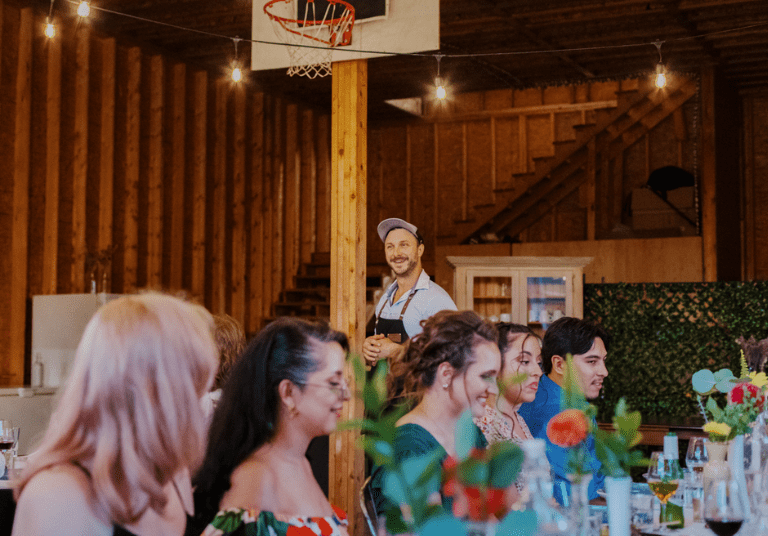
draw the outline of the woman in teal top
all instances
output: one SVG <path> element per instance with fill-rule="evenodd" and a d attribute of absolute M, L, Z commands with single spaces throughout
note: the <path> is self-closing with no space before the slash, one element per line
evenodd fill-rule
<path fill-rule="evenodd" d="M 403 385 L 403 392 L 398 395 L 414 402 L 415 406 L 398 421 L 398 433 L 394 447 L 396 457 L 401 460 L 439 450 L 442 459 L 449 455 L 455 456 L 455 431 L 457 422 L 462 413 L 469 409 L 474 417 L 483 417 L 487 398 L 498 393 L 496 379 L 500 366 L 500 352 L 496 343 L 497 335 L 495 327 L 471 311 L 442 311 L 422 322 L 423 332 L 412 339 L 403 359 L 393 364 L 389 385 Z M 394 504 L 383 494 L 384 469 L 375 466 L 371 479 L 371 490 L 378 515 L 384 515 Z M 478 446 L 485 446 L 484 438 L 478 429 Z M 450 502 L 444 498 L 443 505 L 450 510 Z"/>

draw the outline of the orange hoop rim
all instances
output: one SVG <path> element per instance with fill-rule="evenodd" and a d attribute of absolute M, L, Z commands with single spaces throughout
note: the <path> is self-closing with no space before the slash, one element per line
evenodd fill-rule
<path fill-rule="evenodd" d="M 305 20 L 288 18 L 273 14 L 268 9 L 278 3 L 283 2 L 287 4 L 294 0 L 271 0 L 264 5 L 263 10 L 266 15 L 273 21 L 279 23 L 286 31 L 308 39 L 332 46 L 331 42 L 309 35 L 294 30 L 285 24 L 305 24 L 309 26 L 325 25 L 331 27 L 342 23 L 345 18 L 351 18 L 350 23 L 350 28 L 354 25 L 355 17 L 355 10 L 353 6 L 344 0 L 327 0 L 329 5 L 334 5 L 338 4 L 344 6 L 348 10 L 349 15 L 326 20 L 309 19 Z M 307 0 L 311 3 L 314 0 Z"/>

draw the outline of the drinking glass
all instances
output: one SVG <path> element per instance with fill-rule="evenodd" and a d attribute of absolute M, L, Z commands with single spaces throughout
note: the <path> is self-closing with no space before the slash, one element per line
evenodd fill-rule
<path fill-rule="evenodd" d="M 740 502 L 738 486 L 736 482 L 728 477 L 710 483 L 705 491 L 704 504 L 704 518 L 709 529 L 718 536 L 734 536 L 740 529 L 744 521 L 745 513 L 744 505 Z"/>
<path fill-rule="evenodd" d="M 0 477 L 6 479 L 9 473 L 8 469 L 10 466 L 11 456 L 16 442 L 17 432 L 14 432 L 14 429 L 10 420 L 5 419 L 0 421 L 0 454 L 2 454 L 2 459 L 3 465 L 0 473 Z"/>
<path fill-rule="evenodd" d="M 709 459 L 706 446 L 709 441 L 705 438 L 691 438 L 689 441 L 686 457 L 686 466 L 699 476 L 703 471 L 703 467 Z"/>
<path fill-rule="evenodd" d="M 682 472 L 676 460 L 664 457 L 663 453 L 655 452 L 652 453 L 651 462 L 646 478 L 648 484 L 651 491 L 659 500 L 661 504 L 660 509 L 660 520 L 666 519 L 665 510 L 668 500 L 677 490 L 680 481 L 683 477 Z"/>

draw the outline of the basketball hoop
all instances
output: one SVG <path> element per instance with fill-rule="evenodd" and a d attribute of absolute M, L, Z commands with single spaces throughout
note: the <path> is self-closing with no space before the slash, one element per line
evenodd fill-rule
<path fill-rule="evenodd" d="M 287 46 L 290 59 L 289 75 L 306 76 L 311 79 L 331 75 L 331 65 L 332 49 L 337 46 L 349 45 L 355 18 L 353 6 L 343 0 L 327 0 L 328 6 L 323 14 L 316 13 L 314 0 L 307 0 L 305 12 L 300 14 L 293 0 L 269 0 L 264 7 L 264 12 L 271 20 L 276 34 Z"/>

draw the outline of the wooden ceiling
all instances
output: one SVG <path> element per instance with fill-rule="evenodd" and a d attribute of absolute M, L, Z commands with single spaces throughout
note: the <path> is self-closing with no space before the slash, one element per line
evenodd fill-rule
<path fill-rule="evenodd" d="M 652 73 L 659 58 L 653 41 L 662 41 L 663 60 L 671 71 L 696 72 L 703 66 L 715 65 L 740 92 L 768 92 L 768 0 L 441 0 L 441 44 L 443 77 L 450 81 L 454 92 L 572 83 L 595 79 L 620 78 Z M 252 0 L 92 0 L 94 6 L 201 31 L 250 38 Z M 144 45 L 195 65 L 222 72 L 235 55 L 231 41 L 161 26 L 96 10 L 92 23 L 98 32 L 122 38 L 125 42 Z M 372 118 L 391 117 L 393 108 L 383 103 L 387 99 L 416 97 L 432 93 L 437 61 L 430 57 L 388 57 L 369 60 L 369 106 Z M 283 70 L 251 73 L 250 83 L 264 90 L 277 91 L 316 107 L 330 106 L 330 79 L 311 80 L 286 76 Z M 59 0 L 54 7 L 61 16 L 73 16 L 75 5 L 67 0 Z M 451 58 L 451 54 L 508 53 L 520 53 L 477 57 Z M 250 58 L 250 46 L 240 45 L 239 58 L 247 62 Z M 24 3 L 47 9 L 49 0 L 28 0 Z"/>

